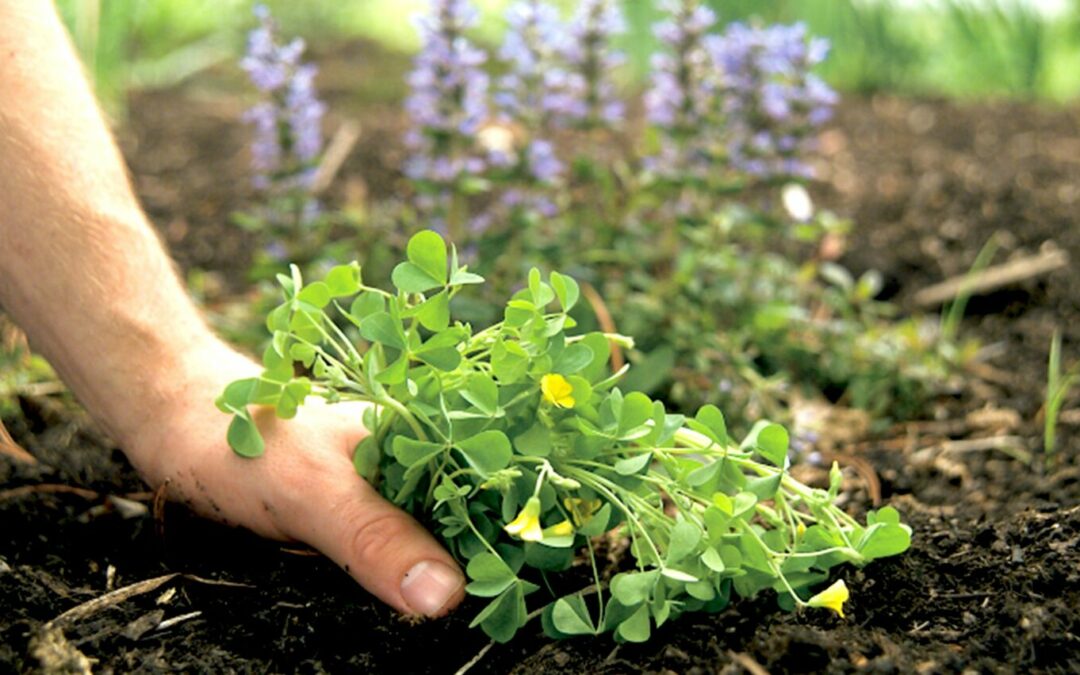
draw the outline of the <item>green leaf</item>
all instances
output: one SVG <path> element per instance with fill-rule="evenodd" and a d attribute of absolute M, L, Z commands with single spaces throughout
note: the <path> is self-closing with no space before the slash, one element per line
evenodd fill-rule
<path fill-rule="evenodd" d="M 701 556 L 702 563 L 711 570 L 718 573 L 722 573 L 727 569 L 722 558 L 717 550 L 711 546 L 704 551 L 704 552 Z"/>
<path fill-rule="evenodd" d="M 556 601 L 552 612 L 552 621 L 557 630 L 568 635 L 595 635 L 597 631 L 594 625 L 583 597 L 579 593 L 561 598 Z"/>
<path fill-rule="evenodd" d="M 553 270 L 549 275 L 550 284 L 555 293 L 564 312 L 567 312 L 575 306 L 579 298 L 580 294 L 579 286 L 573 278 L 561 274 Z"/>
<path fill-rule="evenodd" d="M 540 271 L 535 267 L 530 270 L 528 277 L 528 283 L 533 305 L 538 309 L 543 308 L 555 299 L 555 294 L 549 285 L 542 281 Z"/>
<path fill-rule="evenodd" d="M 388 312 L 377 312 L 370 315 L 362 321 L 360 329 L 361 336 L 370 342 L 382 344 L 399 349 L 404 349 L 406 345 L 403 329 L 399 321 L 394 319 Z"/>
<path fill-rule="evenodd" d="M 330 289 L 326 283 L 319 281 L 303 287 L 297 297 L 300 302 L 307 303 L 319 309 L 326 307 L 330 303 L 331 295 Z"/>
<path fill-rule="evenodd" d="M 436 332 L 448 329 L 450 319 L 449 300 L 448 292 L 445 290 L 425 300 L 417 309 L 416 315 L 422 325 L 429 330 Z"/>
<path fill-rule="evenodd" d="M 612 594 L 621 604 L 630 607 L 644 602 L 650 597 L 659 577 L 659 570 L 652 570 L 644 572 L 629 572 L 617 574 L 612 580 L 610 586 Z"/>
<path fill-rule="evenodd" d="M 354 450 L 353 461 L 354 468 L 358 474 L 370 483 L 374 483 L 378 475 L 381 452 L 375 435 L 368 435 L 358 443 Z"/>
<path fill-rule="evenodd" d="M 694 524 L 686 520 L 680 520 L 672 529 L 666 560 L 667 564 L 674 564 L 680 562 L 693 551 L 701 540 L 701 530 Z"/>
<path fill-rule="evenodd" d="M 400 435 L 393 438 L 392 445 L 394 457 L 404 466 L 409 467 L 419 463 L 425 463 L 445 451 L 445 446 L 438 444 L 414 439 Z"/>
<path fill-rule="evenodd" d="M 495 430 L 488 430 L 456 443 L 456 447 L 462 452 L 469 464 L 485 477 L 508 466 L 512 455 L 512 448 L 509 440 L 503 432 Z"/>
<path fill-rule="evenodd" d="M 459 351 L 455 348 L 446 348 L 420 351 L 414 355 L 424 362 L 438 369 L 446 372 L 450 372 L 456 369 L 461 363 L 462 357 Z"/>
<path fill-rule="evenodd" d="M 237 455 L 249 458 L 261 456 L 265 450 L 265 444 L 258 429 L 250 415 L 246 410 L 237 410 L 227 430 L 227 440 L 229 445 Z"/>
<path fill-rule="evenodd" d="M 447 269 L 448 257 L 446 243 L 438 233 L 430 230 L 426 230 L 413 235 L 408 242 L 406 251 L 408 260 L 440 285 L 445 285 L 447 281 Z"/>
<path fill-rule="evenodd" d="M 556 358 L 552 368 L 553 372 L 564 375 L 571 375 L 579 372 L 591 363 L 594 359 L 594 355 L 590 347 L 580 343 L 576 343 L 569 346 Z"/>
<path fill-rule="evenodd" d="M 700 487 L 712 480 L 718 475 L 720 468 L 720 462 L 714 461 L 710 461 L 688 473 L 686 479 L 687 484 L 693 487 Z"/>
<path fill-rule="evenodd" d="M 520 584 L 514 583 L 484 608 L 470 623 L 470 628 L 480 625 L 486 634 L 497 642 L 508 642 L 524 622 L 525 613 L 523 592 Z"/>
<path fill-rule="evenodd" d="M 586 334 L 579 344 L 589 347 L 593 354 L 593 361 L 578 374 L 593 383 L 597 382 L 605 378 L 609 371 L 610 343 L 607 337 L 601 333 L 593 333 Z"/>
<path fill-rule="evenodd" d="M 741 445 L 742 449 L 752 448 L 764 458 L 775 466 L 782 468 L 786 466 L 789 438 L 786 429 L 779 425 L 760 420 L 754 426 L 751 431 Z"/>
<path fill-rule="evenodd" d="M 327 273 L 324 281 L 332 297 L 343 297 L 355 294 L 360 291 L 361 275 L 360 266 L 355 262 L 350 264 L 335 266 Z"/>
<path fill-rule="evenodd" d="M 283 387 L 275 407 L 277 416 L 282 419 L 290 419 L 295 417 L 298 408 L 303 402 L 311 390 L 311 382 L 306 378 L 295 378 Z"/>
<path fill-rule="evenodd" d="M 493 346 L 491 359 L 492 371 L 496 378 L 503 384 L 513 384 L 522 378 L 527 372 L 529 360 L 528 353 L 518 343 L 510 341 L 499 341 Z"/>
<path fill-rule="evenodd" d="M 423 293 L 436 288 L 442 287 L 445 283 L 430 275 L 422 268 L 410 262 L 402 262 L 395 267 L 391 274 L 391 279 L 395 287 L 405 293 Z"/>
<path fill-rule="evenodd" d="M 650 636 L 650 614 L 648 605 L 642 605 L 628 618 L 619 624 L 615 632 L 616 636 L 629 642 L 639 643 L 647 641 Z"/>
<path fill-rule="evenodd" d="M 709 404 L 700 408 L 695 416 L 695 420 L 706 427 L 711 433 L 706 434 L 719 444 L 726 445 L 728 441 L 728 438 L 725 419 L 721 411 L 714 405 Z"/>
<path fill-rule="evenodd" d="M 495 597 L 514 584 L 517 579 L 513 571 L 501 558 L 490 552 L 483 552 L 470 559 L 465 572 L 473 581 L 466 586 L 466 590 L 469 594 L 481 597 Z"/>
<path fill-rule="evenodd" d="M 255 388 L 258 382 L 258 378 L 248 378 L 232 382 L 228 385 L 220 396 L 216 399 L 215 403 L 219 410 L 227 413 L 232 411 L 232 409 L 244 409 L 248 404 L 252 402 L 252 396 Z"/>
<path fill-rule="evenodd" d="M 524 433 L 514 438 L 514 446 L 520 454 L 525 455 L 541 457 L 545 457 L 549 456 L 552 448 L 552 442 L 550 430 L 546 426 L 539 422 L 537 422 Z"/>
<path fill-rule="evenodd" d="M 302 362 L 305 366 L 310 368 L 314 361 L 316 355 L 315 348 L 309 344 L 301 343 L 296 343 L 290 346 L 289 353 L 290 358 L 295 361 Z"/>
<path fill-rule="evenodd" d="M 485 280 L 483 276 L 469 272 L 462 268 L 454 270 L 450 278 L 449 285 L 458 286 L 472 284 L 482 284 Z"/>
<path fill-rule="evenodd" d="M 906 526 L 899 524 L 878 522 L 867 530 L 861 543 L 858 547 L 859 552 L 867 559 L 874 559 L 897 555 L 907 550 L 911 543 L 911 532 Z"/>
<path fill-rule="evenodd" d="M 495 416 L 499 410 L 499 398 L 498 387 L 493 379 L 485 375 L 478 373 L 471 376 L 468 381 L 465 389 L 460 391 L 461 396 L 486 415 Z"/>
<path fill-rule="evenodd" d="M 652 452 L 645 452 L 638 455 L 619 460 L 614 465 L 615 471 L 621 475 L 629 476 L 638 474 L 648 466 L 652 459 Z"/>
<path fill-rule="evenodd" d="M 598 536 L 607 531 L 611 517 L 612 507 L 610 503 L 605 503 L 585 524 L 578 529 L 578 533 L 584 536 L 589 537 Z"/>
<path fill-rule="evenodd" d="M 752 509 L 756 504 L 758 500 L 755 494 L 748 492 L 740 492 L 735 497 L 733 505 L 732 517 L 739 517 Z"/>
<path fill-rule="evenodd" d="M 752 493 L 757 497 L 759 501 L 768 501 L 774 498 L 781 482 L 782 476 L 781 472 L 770 476 L 766 476 L 751 478 L 747 480 L 745 488 L 748 492 Z"/>
<path fill-rule="evenodd" d="M 375 380 L 380 383 L 390 386 L 400 384 L 406 381 L 408 373 L 408 359 L 406 355 L 402 354 L 399 358 L 375 376 Z"/>
<path fill-rule="evenodd" d="M 652 418 L 653 410 L 653 403 L 646 395 L 639 392 L 631 392 L 624 397 L 619 416 L 617 435 L 621 436 L 634 429 L 643 425 Z"/>
<path fill-rule="evenodd" d="M 356 297 L 350 307 L 349 314 L 358 321 L 362 321 L 369 316 L 378 312 L 385 312 L 386 308 L 386 302 L 383 296 L 374 292 L 369 291 L 361 294 Z"/>

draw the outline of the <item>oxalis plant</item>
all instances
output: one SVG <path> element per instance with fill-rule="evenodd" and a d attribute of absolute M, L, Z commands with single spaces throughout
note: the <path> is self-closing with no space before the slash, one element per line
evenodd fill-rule
<path fill-rule="evenodd" d="M 459 264 L 457 254 L 436 232 L 424 231 L 409 240 L 406 260 L 393 269 L 394 293 L 364 284 L 358 263 L 332 268 L 323 280 L 305 284 L 297 268 L 279 278 L 286 300 L 267 317 L 274 338 L 265 353 L 263 375 L 229 384 L 217 406 L 235 416 L 227 434 L 231 448 L 244 457 L 260 456 L 265 448 L 248 406 L 273 406 L 279 417 L 291 417 L 308 396 L 370 403 L 361 421 L 370 433 L 355 449 L 354 467 L 390 500 L 433 525 L 469 575 L 468 593 L 491 600 L 471 621 L 497 641 L 506 641 L 538 613 L 546 632 L 555 638 L 613 631 L 617 641 L 645 641 L 656 627 L 687 611 L 721 611 L 735 594 L 746 598 L 773 589 L 782 607 L 826 607 L 841 615 L 849 593 L 842 579 L 815 594 L 835 565 L 858 565 L 903 552 L 910 545 L 910 530 L 890 507 L 869 513 L 864 526 L 835 505 L 842 474 L 834 463 L 828 489 L 810 488 L 789 475 L 788 435 L 784 428 L 761 420 L 740 443 L 729 437 L 722 412 L 708 404 L 692 418 L 668 413 L 659 401 L 617 387 L 627 368 L 613 374 L 607 368 L 612 341 L 629 347 L 628 337 L 598 333 L 574 334 L 578 284 L 568 276 L 531 270 L 527 285 L 507 302 L 502 321 L 480 331 L 451 319 L 451 301 L 461 291 L 484 280 Z M 597 564 L 598 536 L 628 540 L 633 567 L 604 582 Z M 583 591 L 532 601 L 544 584 L 550 589 L 580 554 L 591 563 L 593 584 Z"/>

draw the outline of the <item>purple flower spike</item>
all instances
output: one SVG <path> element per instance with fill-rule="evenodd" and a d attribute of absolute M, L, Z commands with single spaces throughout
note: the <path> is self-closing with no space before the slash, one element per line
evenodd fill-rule
<path fill-rule="evenodd" d="M 560 57 L 567 41 L 567 33 L 556 8 L 540 0 L 520 0 L 507 10 L 508 30 L 499 55 L 509 66 L 509 73 L 499 79 L 495 101 L 501 116 L 507 120 L 518 121 L 530 128 L 541 130 L 547 127 L 550 117 L 564 112 L 566 108 L 568 72 L 561 66 Z"/>
<path fill-rule="evenodd" d="M 247 52 L 240 64 L 264 99 L 247 111 L 244 118 L 255 128 L 252 148 L 253 184 L 257 189 L 273 194 L 305 193 L 310 190 L 316 165 L 323 145 L 321 125 L 326 106 L 316 98 L 313 83 L 317 70 L 313 65 L 300 63 L 305 46 L 302 40 L 296 39 L 284 45 L 279 44 L 276 25 L 266 7 L 260 5 L 255 7 L 255 15 L 260 23 L 248 36 Z M 308 222 L 318 213 L 317 204 L 312 201 L 301 206 L 301 221 Z"/>
<path fill-rule="evenodd" d="M 482 69 L 487 57 L 463 35 L 476 19 L 477 13 L 467 0 L 433 0 L 430 13 L 417 21 L 423 44 L 408 80 L 411 92 L 406 102 L 406 110 L 411 123 L 404 142 L 410 154 L 404 169 L 409 178 L 434 184 L 440 196 L 449 195 L 461 178 L 482 174 L 487 164 L 475 147 L 475 138 L 488 117 L 487 98 L 489 79 Z M 442 207 L 440 198 L 430 205 L 437 211 Z"/>
<path fill-rule="evenodd" d="M 712 154 L 709 150 L 722 122 L 717 118 L 715 101 L 720 85 L 720 74 L 704 45 L 705 36 L 716 21 L 715 14 L 698 0 L 664 0 L 661 5 L 669 14 L 669 18 L 654 26 L 654 32 L 666 49 L 653 57 L 653 84 L 645 95 L 646 114 L 649 121 L 659 129 L 664 138 L 659 154 L 647 159 L 647 166 L 658 174 L 671 178 L 689 178 L 712 170 Z"/>
<path fill-rule="evenodd" d="M 761 179 L 808 178 L 813 173 L 803 159 L 812 147 L 815 131 L 830 118 L 837 96 L 823 81 L 809 71 L 827 56 L 828 42 L 809 38 L 804 24 L 782 25 L 760 28 L 738 23 L 730 25 L 722 36 L 709 36 L 705 44 L 725 75 L 726 112 L 729 116 L 730 131 L 728 151 L 733 168 Z"/>
<path fill-rule="evenodd" d="M 613 0 L 581 0 L 569 31 L 570 39 L 562 49 L 570 68 L 565 87 L 566 94 L 558 104 L 560 114 L 573 122 L 589 127 L 615 127 L 623 122 L 625 109 L 610 78 L 611 73 L 625 62 L 624 55 L 611 49 L 610 42 L 612 37 L 625 32 L 625 22 Z"/>

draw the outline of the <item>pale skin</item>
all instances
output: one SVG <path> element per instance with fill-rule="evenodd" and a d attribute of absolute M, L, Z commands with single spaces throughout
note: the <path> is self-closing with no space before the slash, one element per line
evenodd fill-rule
<path fill-rule="evenodd" d="M 0 306 L 25 330 L 34 348 L 45 355 L 91 414 L 108 431 L 151 486 L 165 485 L 169 494 L 204 515 L 248 528 L 265 537 L 304 542 L 320 550 L 374 595 L 405 614 L 440 617 L 463 599 L 464 578 L 452 558 L 420 524 L 387 502 L 352 470 L 351 451 L 365 434 L 357 405 L 305 405 L 294 420 L 278 421 L 270 410 L 254 411 L 268 448 L 262 458 L 248 461 L 233 454 L 224 441 L 229 420 L 212 403 L 228 382 L 257 373 L 260 367 L 213 335 L 186 293 L 168 257 L 134 196 L 121 156 L 97 106 L 51 0 L 0 0 L 0 235 Z"/>

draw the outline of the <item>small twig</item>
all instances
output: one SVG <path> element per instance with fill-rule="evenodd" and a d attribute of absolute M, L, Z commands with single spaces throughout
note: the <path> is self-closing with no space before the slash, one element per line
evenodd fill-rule
<path fill-rule="evenodd" d="M 881 505 L 882 501 L 881 486 L 880 480 L 875 469 L 872 464 L 863 458 L 849 454 L 835 455 L 842 465 L 845 463 L 852 467 L 867 484 L 867 490 L 872 502 L 873 506 L 877 507 Z"/>
<path fill-rule="evenodd" d="M 178 624 L 201 616 L 202 612 L 200 611 L 194 611 L 189 613 L 177 616 L 160 622 L 154 629 L 156 631 L 162 631 Z"/>
<path fill-rule="evenodd" d="M 0 422 L 0 453 L 9 457 L 16 461 L 29 464 L 37 464 L 38 460 L 24 448 L 16 442 L 7 430 L 1 419 Z"/>
<path fill-rule="evenodd" d="M 581 282 L 580 287 L 596 316 L 602 330 L 609 334 L 617 334 L 618 330 L 613 318 L 603 299 L 595 288 L 587 282 Z M 611 366 L 613 371 L 617 372 L 624 366 L 625 362 L 621 347 L 613 341 L 609 341 L 611 348 Z"/>
<path fill-rule="evenodd" d="M 220 586 L 236 588 L 254 589 L 256 586 L 240 582 L 236 582 L 225 580 L 208 579 L 191 574 L 182 574 L 184 579 L 196 582 L 204 585 L 215 586 Z"/>
<path fill-rule="evenodd" d="M 76 622 L 92 615 L 103 609 L 116 605 L 132 597 L 153 591 L 165 583 L 177 577 L 179 573 L 172 573 L 138 582 L 115 590 L 71 608 L 50 621 L 44 626 L 48 628 Z"/>
<path fill-rule="evenodd" d="M 1031 463 L 1031 453 L 1023 448 L 1023 438 L 1015 435 L 1006 435 L 951 441 L 946 441 L 930 448 L 940 450 L 942 454 L 976 452 L 988 450 L 998 450 L 1019 461 L 1026 463 Z"/>
<path fill-rule="evenodd" d="M 95 500 L 101 497 L 100 493 L 88 489 L 76 487 L 64 484 L 36 484 L 17 487 L 0 492 L 0 502 L 36 494 L 73 494 L 89 500 Z"/>
<path fill-rule="evenodd" d="M 280 552 L 305 557 L 314 557 L 322 555 L 319 552 L 313 549 L 305 548 L 292 548 L 280 547 Z"/>
<path fill-rule="evenodd" d="M 726 653 L 732 660 L 748 671 L 752 675 L 769 675 L 769 671 L 759 664 L 759 663 L 746 653 L 738 653 L 730 650 Z"/>
<path fill-rule="evenodd" d="M 339 127 L 329 143 L 315 174 L 312 184 L 311 190 L 313 194 L 319 194 L 328 188 L 339 171 L 348 156 L 359 139 L 361 134 L 361 126 L 359 122 L 348 118 Z"/>
<path fill-rule="evenodd" d="M 455 675 L 463 675 L 469 671 L 474 666 L 481 661 L 488 651 L 490 651 L 496 642 L 492 641 L 486 645 L 468 662 L 455 672 Z"/>
<path fill-rule="evenodd" d="M 939 305 L 962 294 L 977 295 L 986 293 L 995 289 L 1058 270 L 1068 266 L 1070 257 L 1064 250 L 1052 249 L 1038 254 L 1017 259 L 973 273 L 965 273 L 921 290 L 913 298 L 913 302 L 919 307 L 931 307 Z"/>

